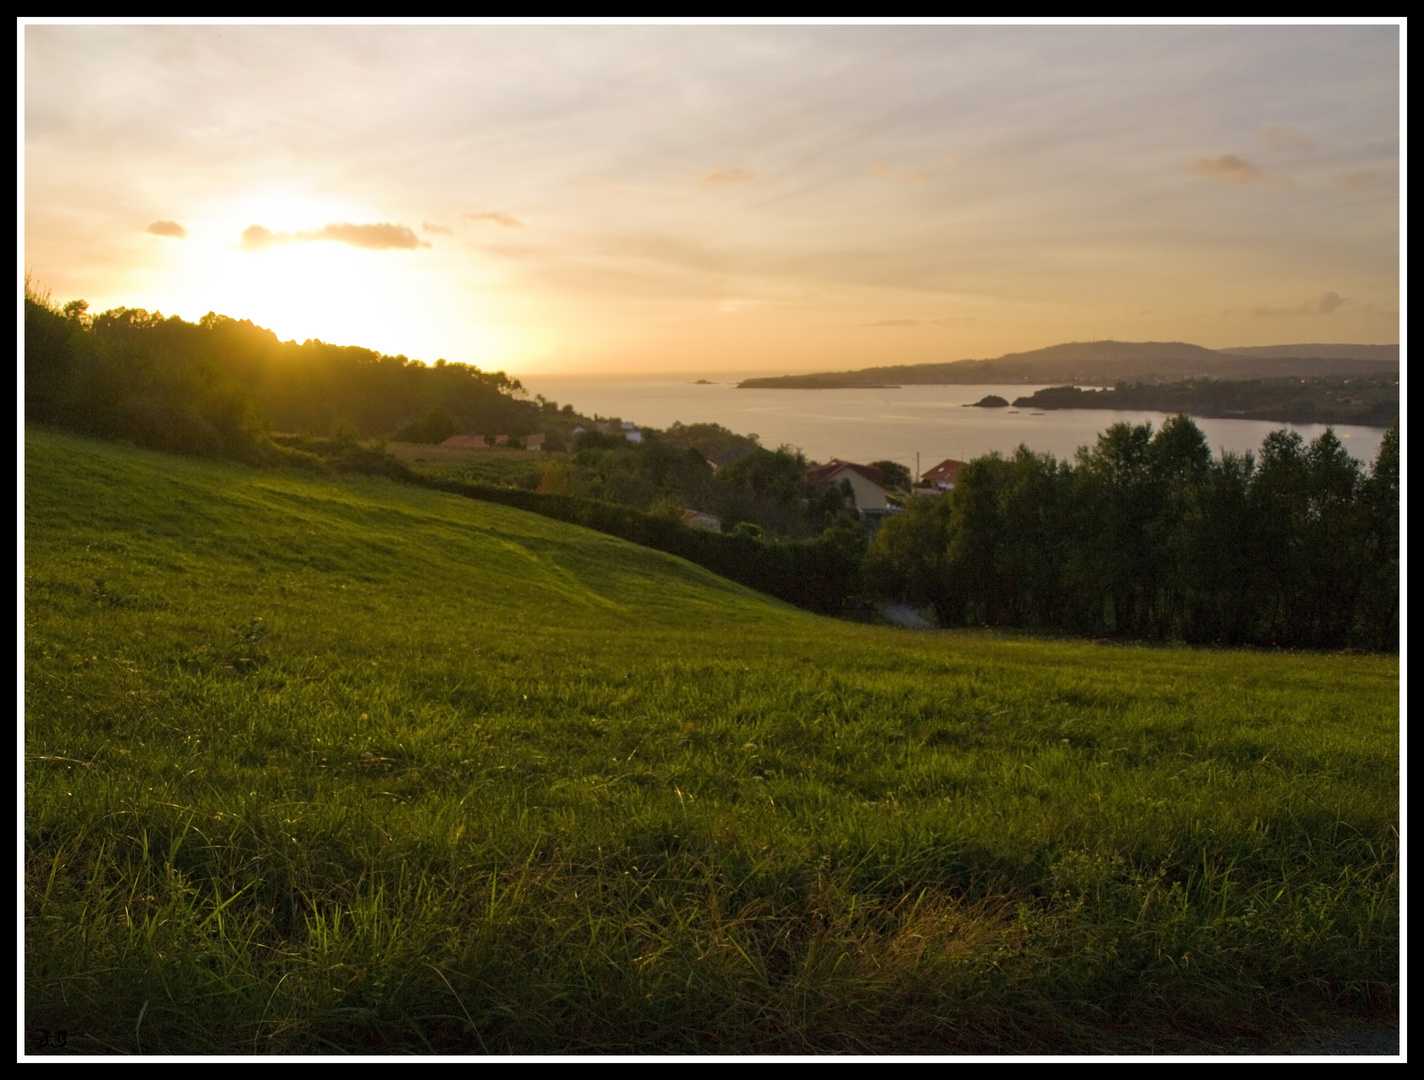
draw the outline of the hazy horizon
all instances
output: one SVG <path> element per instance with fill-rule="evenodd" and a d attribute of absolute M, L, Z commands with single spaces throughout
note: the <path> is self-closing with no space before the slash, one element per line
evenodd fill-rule
<path fill-rule="evenodd" d="M 1394 24 L 1350 26 L 574 26 L 88 26 L 22 24 L 23 266 L 58 299 L 143 307 L 195 320 L 210 309 L 268 327 L 284 339 L 318 338 L 431 360 L 440 356 L 518 375 L 794 373 L 996 357 L 1071 341 L 1181 341 L 1216 348 L 1313 342 L 1396 344 L 1400 337 L 1400 28 Z"/>

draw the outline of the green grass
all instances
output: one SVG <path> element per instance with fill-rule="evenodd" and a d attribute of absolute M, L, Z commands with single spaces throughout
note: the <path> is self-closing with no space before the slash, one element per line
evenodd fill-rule
<path fill-rule="evenodd" d="M 572 455 L 540 451 L 493 449 L 479 451 L 457 450 L 413 444 L 389 444 L 386 449 L 408 465 L 416 473 L 433 479 L 535 488 L 546 468 L 552 460 L 566 460 Z"/>
<path fill-rule="evenodd" d="M 169 457 L 31 430 L 27 435 L 25 503 L 26 1031 L 65 1029 L 70 1052 L 1108 1052 L 1260 1049 L 1336 1022 L 1386 1022 L 1398 1003 L 1398 661 L 1388 657 L 1126 647 L 857 625 L 816 617 L 767 599 L 671 557 L 534 515 L 358 476 L 335 480 Z"/>

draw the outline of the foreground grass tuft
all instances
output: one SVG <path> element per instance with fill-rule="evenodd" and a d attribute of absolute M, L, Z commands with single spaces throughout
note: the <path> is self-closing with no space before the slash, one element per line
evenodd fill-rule
<path fill-rule="evenodd" d="M 547 519 L 367 478 L 323 479 L 173 458 L 31 431 L 26 454 L 26 1031 L 67 1030 L 67 1049 L 91 1052 L 1078 1052 L 1260 1049 L 1332 1019 L 1376 1020 L 1397 1007 L 1398 666 L 1396 658 L 1119 647 L 847 625 L 782 606 L 678 560 Z"/>

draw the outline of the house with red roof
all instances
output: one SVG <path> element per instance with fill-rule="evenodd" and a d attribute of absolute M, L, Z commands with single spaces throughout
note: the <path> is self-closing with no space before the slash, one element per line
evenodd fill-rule
<path fill-rule="evenodd" d="M 932 485 L 940 491 L 947 491 L 952 489 L 957 481 L 958 472 L 968 463 L 952 459 L 947 459 L 927 470 L 921 476 L 921 483 Z"/>

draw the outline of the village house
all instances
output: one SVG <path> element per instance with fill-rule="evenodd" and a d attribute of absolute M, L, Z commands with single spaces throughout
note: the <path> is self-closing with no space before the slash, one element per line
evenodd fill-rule
<path fill-rule="evenodd" d="M 942 492 L 951 490 L 955 485 L 959 471 L 967 463 L 953 459 L 947 459 L 925 471 L 921 476 L 921 484 L 929 485 Z"/>
<path fill-rule="evenodd" d="M 875 511 L 885 511 L 888 503 L 881 470 L 875 467 L 833 459 L 829 463 L 810 467 L 805 474 L 806 482 L 816 488 L 839 487 L 843 483 L 849 483 L 855 509 L 862 514 Z"/>

